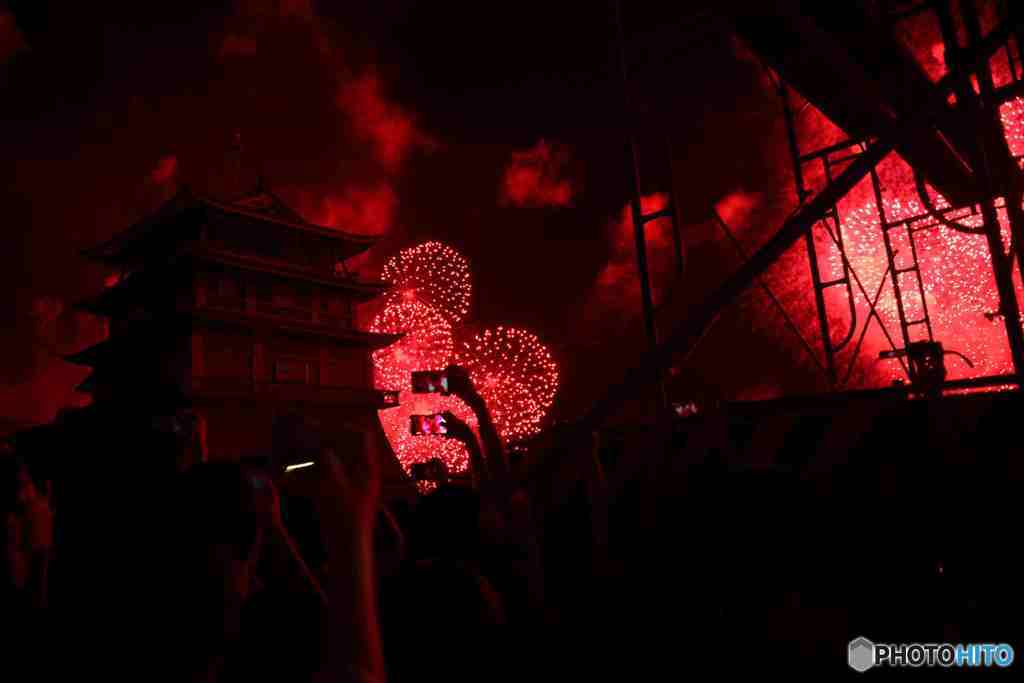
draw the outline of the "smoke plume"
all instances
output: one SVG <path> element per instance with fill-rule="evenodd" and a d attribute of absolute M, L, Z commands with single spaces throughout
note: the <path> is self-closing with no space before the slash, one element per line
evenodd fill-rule
<path fill-rule="evenodd" d="M 505 169 L 500 190 L 500 204 L 522 207 L 568 206 L 579 187 L 579 183 L 569 178 L 570 153 L 567 146 L 556 143 L 548 143 L 542 139 L 533 147 L 527 150 L 513 152 L 511 160 Z"/>
<path fill-rule="evenodd" d="M 14 15 L 7 9 L 0 7 L 0 66 L 4 65 L 10 60 L 19 52 L 29 48 L 23 37 L 16 23 Z"/>
<path fill-rule="evenodd" d="M 336 104 L 346 115 L 356 137 L 369 145 L 375 157 L 385 170 L 393 173 L 398 171 L 411 152 L 417 149 L 432 149 L 437 146 L 435 141 L 419 129 L 415 116 L 384 96 L 382 84 L 377 74 L 371 71 L 343 84 L 339 89 Z"/>

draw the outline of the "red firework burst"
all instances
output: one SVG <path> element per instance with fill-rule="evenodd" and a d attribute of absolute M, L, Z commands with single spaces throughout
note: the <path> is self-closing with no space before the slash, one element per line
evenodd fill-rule
<path fill-rule="evenodd" d="M 371 332 L 405 334 L 397 343 L 373 353 L 375 387 L 399 391 L 399 407 L 379 411 L 381 422 L 399 460 L 407 471 L 411 471 L 411 465 L 435 457 L 441 458 L 451 471 L 464 471 L 468 464 L 468 453 L 460 442 L 434 436 L 412 436 L 409 431 L 409 416 L 415 414 L 429 414 L 450 410 L 473 425 L 473 413 L 457 399 L 435 395 L 414 394 L 409 390 L 411 373 L 416 370 L 443 369 L 452 361 L 453 345 L 451 325 L 441 313 L 421 301 L 400 298 L 391 301 L 376 317 L 370 327 Z"/>
<path fill-rule="evenodd" d="M 435 457 L 443 460 L 451 473 L 465 472 L 469 465 L 468 452 L 461 442 L 441 436 L 414 436 L 410 434 L 410 416 L 417 414 L 430 414 L 450 411 L 466 422 L 474 431 L 478 425 L 472 411 L 460 400 L 452 396 L 443 396 L 436 394 L 415 394 L 410 391 L 401 391 L 399 397 L 400 403 L 399 407 L 378 411 L 382 426 L 400 463 L 410 473 L 413 464 L 427 461 Z"/>
<path fill-rule="evenodd" d="M 1012 367 L 1004 329 L 993 314 L 1000 307 L 986 240 L 983 235 L 969 234 L 939 225 L 926 227 L 935 222 L 927 218 L 911 222 L 924 289 L 924 295 L 935 338 L 947 348 L 961 352 L 974 361 L 974 369 L 963 363 L 949 363 L 950 378 L 963 378 L 1010 372 Z M 867 291 L 873 295 L 886 276 L 886 281 L 876 308 L 895 340 L 900 340 L 896 299 L 887 270 L 888 264 L 876 207 L 871 203 L 843 212 L 843 235 L 848 260 Z M 923 311 L 914 275 L 906 273 L 899 277 L 907 319 L 919 319 Z M 924 209 L 915 201 L 884 200 L 883 204 L 888 222 L 899 221 L 922 215 Z M 895 249 L 897 269 L 911 265 L 911 253 L 906 229 L 896 228 L 890 232 Z M 959 223 L 974 228 L 981 226 L 981 216 L 965 210 L 950 215 Z M 828 249 L 828 261 L 834 275 L 841 271 L 841 262 L 837 249 Z M 869 350 L 877 351 L 887 344 L 878 330 L 868 337 Z M 869 308 L 863 293 L 856 291 L 859 320 L 866 320 Z M 1009 244 L 1009 230 L 1004 208 L 999 213 L 1004 243 Z M 947 205 L 940 196 L 935 203 L 941 208 Z M 922 336 L 925 328 L 921 326 L 916 328 Z M 1022 291 L 1017 280 L 1018 295 Z"/>
<path fill-rule="evenodd" d="M 434 394 L 413 394 L 409 388 L 413 370 L 440 370 L 457 360 L 469 370 L 495 421 L 499 434 L 508 443 L 536 433 L 553 400 L 558 384 L 558 372 L 549 352 L 533 333 L 505 327 L 485 331 L 464 345 L 458 354 L 453 353 L 452 325 L 463 319 L 468 312 L 470 295 L 469 265 L 458 252 L 438 242 L 429 242 L 404 250 L 388 262 L 381 277 L 393 283 L 397 291 L 387 298 L 384 308 L 369 327 L 372 332 L 399 333 L 406 335 L 392 346 L 373 353 L 375 384 L 378 388 L 399 391 L 399 407 L 380 411 L 381 423 L 401 464 L 410 472 L 412 464 L 438 457 L 445 462 L 450 472 L 464 472 L 468 466 L 468 452 L 462 443 L 437 436 L 412 436 L 409 432 L 409 415 L 451 411 L 476 430 L 476 418 L 459 398 Z"/>
<path fill-rule="evenodd" d="M 409 387 L 410 373 L 415 370 L 442 369 L 450 362 L 453 350 L 452 327 L 442 314 L 432 307 L 418 300 L 399 299 L 390 302 L 376 317 L 370 326 L 370 331 L 376 333 L 405 334 L 400 340 L 388 347 L 373 353 L 376 386 L 381 389 L 402 391 Z"/>
<path fill-rule="evenodd" d="M 461 347 L 458 360 L 469 371 L 475 385 L 488 404 L 499 433 L 506 442 L 515 441 L 528 437 L 538 432 L 542 422 L 553 402 L 558 386 L 558 368 L 549 351 L 534 334 L 518 328 L 498 327 L 480 333 Z"/>
<path fill-rule="evenodd" d="M 381 274 L 382 279 L 392 284 L 392 292 L 389 296 L 389 301 L 397 299 L 419 300 L 437 309 L 453 325 L 462 322 L 468 314 L 471 297 L 470 267 L 467 260 L 456 250 L 440 242 L 430 241 L 401 251 L 386 263 Z"/>

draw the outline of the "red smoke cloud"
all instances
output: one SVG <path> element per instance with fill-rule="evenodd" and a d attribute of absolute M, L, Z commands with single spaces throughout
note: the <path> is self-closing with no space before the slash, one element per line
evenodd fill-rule
<path fill-rule="evenodd" d="M 419 128 L 415 115 L 387 97 L 385 83 L 372 68 L 354 78 L 344 56 L 333 44 L 328 24 L 319 20 L 312 0 L 235 0 L 235 15 L 229 20 L 228 31 L 219 46 L 218 56 L 252 57 L 261 52 L 271 54 L 280 47 L 276 41 L 283 37 L 295 38 L 296 31 L 319 52 L 316 58 L 334 74 L 343 74 L 339 80 L 325 87 L 334 94 L 334 105 L 345 117 L 352 137 L 369 148 L 363 155 L 374 159 L 380 167 L 368 177 L 364 171 L 355 185 L 339 190 L 337 184 L 327 188 L 313 184 L 299 188 L 292 188 L 290 193 L 299 211 L 311 222 L 361 234 L 382 234 L 393 225 L 398 203 L 392 182 L 402 169 L 402 165 L 415 149 L 433 149 L 437 143 Z M 165 177 L 174 173 L 167 167 Z"/>
<path fill-rule="evenodd" d="M 236 12 L 239 16 L 248 17 L 292 17 L 312 21 L 315 16 L 312 0 L 236 0 L 235 5 Z"/>
<path fill-rule="evenodd" d="M 276 5 L 278 12 L 281 16 L 288 16 L 300 18 L 309 21 L 313 20 L 314 16 L 314 12 L 312 0 L 281 0 L 272 4 Z"/>
<path fill-rule="evenodd" d="M 250 36 L 235 34 L 228 34 L 220 45 L 219 56 L 223 57 L 231 55 L 236 56 L 250 57 L 256 55 L 258 51 L 258 43 L 256 39 Z"/>
<path fill-rule="evenodd" d="M 4 64 L 8 61 L 18 52 L 28 48 L 16 24 L 15 19 L 12 13 L 4 8 L 0 7 L 0 65 Z"/>
<path fill-rule="evenodd" d="M 752 226 L 750 220 L 754 212 L 761 204 L 763 197 L 761 193 L 744 191 L 739 189 L 727 194 L 714 205 L 718 214 L 729 227 L 733 234 L 739 237 L 747 233 Z"/>
<path fill-rule="evenodd" d="M 560 144 L 549 144 L 541 139 L 533 148 L 523 151 L 513 152 L 511 161 L 505 170 L 501 188 L 501 204 L 524 207 L 569 206 L 577 184 L 566 177 L 570 157 L 568 147 Z"/>
<path fill-rule="evenodd" d="M 613 243 L 616 258 L 634 259 L 634 244 L 635 240 L 631 206 L 628 202 L 622 209 L 619 219 L 612 224 L 613 236 Z M 672 246 L 673 240 L 668 219 L 660 219 L 645 226 L 648 251 L 658 251 Z M 641 209 L 643 214 L 650 214 L 663 209 L 667 205 L 668 197 L 665 193 L 655 193 L 641 197 Z"/>
<path fill-rule="evenodd" d="M 321 200 L 318 206 L 311 212 L 314 223 L 334 227 L 349 232 L 371 235 L 379 235 L 385 233 L 392 226 L 397 209 L 398 199 L 393 189 L 386 182 L 372 187 L 350 187 L 339 195 L 330 195 Z"/>
<path fill-rule="evenodd" d="M 600 304 L 611 309 L 624 308 L 630 310 L 639 309 L 639 280 L 636 267 L 635 242 L 631 206 L 627 202 L 618 219 L 610 223 L 612 252 L 608 261 L 599 274 L 595 283 L 595 296 L 602 300 Z M 668 275 L 673 259 L 674 240 L 671 233 L 671 222 L 667 219 L 660 219 L 646 225 L 646 239 L 650 280 L 656 298 L 668 283 Z M 642 196 L 641 204 L 643 213 L 650 214 L 665 207 L 668 197 L 663 192 Z"/>
<path fill-rule="evenodd" d="M 74 392 L 74 387 L 88 375 L 88 369 L 70 365 L 59 359 L 60 355 L 70 353 L 100 341 L 106 336 L 106 328 L 100 319 L 68 309 L 60 298 L 49 296 L 40 296 L 33 299 L 23 312 L 18 314 L 14 324 L 31 332 L 17 339 L 13 347 L 6 348 L 0 373 L 0 423 L 5 421 L 22 424 L 42 423 L 51 420 L 59 409 L 68 406 L 79 406 L 88 402 L 88 396 Z"/>
<path fill-rule="evenodd" d="M 230 23 L 231 30 L 223 38 L 217 51 L 218 57 L 223 58 L 227 56 L 248 57 L 255 56 L 259 50 L 259 40 L 283 20 L 297 20 L 313 29 L 312 36 L 313 43 L 321 53 L 327 54 L 330 50 L 326 35 L 316 22 L 316 16 L 313 6 L 312 0 L 235 0 L 235 14 Z"/>
<path fill-rule="evenodd" d="M 375 73 L 371 72 L 342 85 L 336 99 L 337 106 L 349 117 L 354 134 L 372 146 L 376 158 L 388 171 L 397 171 L 410 152 L 416 148 L 433 149 L 437 143 L 419 129 L 414 116 L 386 98 L 382 91 L 380 80 Z"/>
<path fill-rule="evenodd" d="M 149 181 L 153 184 L 159 186 L 167 186 L 173 184 L 176 179 L 178 171 L 178 161 L 176 155 L 167 155 L 161 157 L 149 175 Z"/>

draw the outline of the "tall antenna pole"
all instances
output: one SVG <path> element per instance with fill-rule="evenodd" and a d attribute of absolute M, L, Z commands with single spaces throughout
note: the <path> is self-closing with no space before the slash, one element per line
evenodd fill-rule
<path fill-rule="evenodd" d="M 618 42 L 621 80 L 623 99 L 623 119 L 626 131 L 627 143 L 627 155 L 631 168 L 630 176 L 631 192 L 631 213 L 633 222 L 637 267 L 640 284 L 644 323 L 649 353 L 654 354 L 658 346 L 657 332 L 647 256 L 646 243 L 639 171 L 637 146 L 634 134 L 633 117 L 634 115 L 630 91 L 625 39 L 620 0 L 613 0 Z M 658 385 L 659 399 L 663 407 L 668 405 L 660 370 L 652 376 Z"/>

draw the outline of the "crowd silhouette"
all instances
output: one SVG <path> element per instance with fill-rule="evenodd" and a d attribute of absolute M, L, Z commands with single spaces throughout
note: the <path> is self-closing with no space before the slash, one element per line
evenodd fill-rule
<path fill-rule="evenodd" d="M 71 492 L 65 501 L 51 478 L 53 461 L 34 462 L 9 447 L 3 456 L 4 508 L 7 524 L 3 606 L 6 622 L 16 626 L 16 653 L 76 641 L 90 662 L 101 663 L 109 674 L 121 668 L 148 680 L 223 681 L 266 679 L 336 681 L 510 679 L 528 658 L 527 643 L 553 620 L 545 600 L 545 571 L 536 508 L 537 494 L 513 468 L 487 408 L 464 369 L 448 367 L 449 389 L 475 412 L 480 436 L 452 414 L 445 414 L 449 438 L 463 440 L 471 455 L 471 481 L 450 483 L 442 470 L 431 484 L 433 490 L 415 501 L 383 501 L 378 461 L 370 435 L 355 432 L 332 440 L 315 420 L 294 413 L 277 418 L 266 452 L 248 454 L 237 462 L 209 461 L 203 416 L 180 410 L 175 418 L 151 420 L 130 442 L 136 460 L 131 484 L 102 482 L 104 475 L 91 470 L 95 499 L 83 498 L 82 486 L 64 486 Z M 50 672 L 52 658 L 34 664 Z M 75 478 L 64 471 L 57 481 Z M 294 469 L 289 463 L 315 463 Z"/>
<path fill-rule="evenodd" d="M 1019 630 L 1020 594 L 1012 543 L 957 544 L 983 527 L 1001 539 L 1012 533 L 1017 462 L 998 457 L 1000 442 L 985 429 L 1015 410 L 1010 399 L 977 408 L 977 431 L 949 429 L 924 452 L 912 425 L 946 426 L 970 404 L 897 402 L 891 414 L 869 414 L 869 428 L 840 455 L 821 451 L 834 418 L 796 418 L 771 467 L 748 471 L 733 464 L 759 452 L 772 429 L 745 435 L 720 415 L 700 413 L 627 435 L 556 424 L 527 450 L 507 453 L 484 403 L 464 370 L 451 366 L 448 385 L 478 417 L 479 435 L 449 414 L 447 438 L 464 440 L 470 450 L 471 479 L 447 481 L 442 468 L 433 468 L 432 490 L 415 498 L 384 499 L 373 438 L 354 429 L 341 435 L 298 413 L 277 418 L 267 448 L 231 462 L 209 461 L 203 416 L 180 410 L 173 422 L 125 413 L 115 423 L 89 423 L 91 441 L 47 443 L 48 458 L 23 453 L 17 440 L 0 455 L 6 535 L 1 613 L 7 625 L 5 668 L 48 680 L 69 666 L 113 680 L 226 681 L 258 680 L 319 681 L 503 680 L 567 677 L 602 680 L 648 678 L 708 665 L 752 672 L 783 665 L 832 672 L 845 670 L 845 644 L 858 633 L 936 641 L 972 638 L 1011 639 Z"/>

